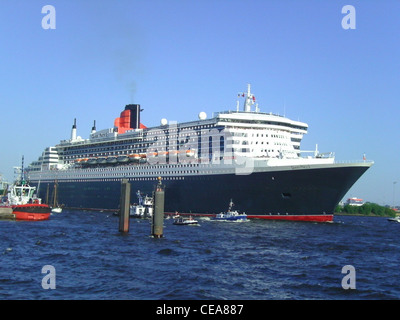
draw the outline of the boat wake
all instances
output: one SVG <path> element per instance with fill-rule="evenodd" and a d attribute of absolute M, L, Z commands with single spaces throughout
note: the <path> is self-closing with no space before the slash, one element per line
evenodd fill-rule
<path fill-rule="evenodd" d="M 237 223 L 241 223 L 250 222 L 250 220 L 248 219 L 240 219 L 236 220 L 222 219 L 210 219 L 210 221 L 223 222 Z"/>

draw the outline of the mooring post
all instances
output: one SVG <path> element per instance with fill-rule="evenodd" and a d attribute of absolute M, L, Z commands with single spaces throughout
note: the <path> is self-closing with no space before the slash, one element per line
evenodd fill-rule
<path fill-rule="evenodd" d="M 164 187 L 161 183 L 161 177 L 158 178 L 158 183 L 155 188 L 154 195 L 154 210 L 152 228 L 152 234 L 155 238 L 159 238 L 163 237 L 163 232 L 164 214 L 164 210 L 165 192 Z"/>
<path fill-rule="evenodd" d="M 121 190 L 120 205 L 119 226 L 119 231 L 122 232 L 129 232 L 129 228 L 130 208 L 130 194 L 131 186 L 127 179 L 123 179 L 121 183 Z"/>

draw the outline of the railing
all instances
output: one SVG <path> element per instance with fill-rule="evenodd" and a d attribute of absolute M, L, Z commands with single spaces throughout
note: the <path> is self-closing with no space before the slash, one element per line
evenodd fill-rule
<path fill-rule="evenodd" d="M 374 163 L 374 161 L 372 160 L 368 160 L 359 159 L 355 160 L 339 160 L 337 161 L 336 159 L 334 163 L 340 164 L 344 164 L 359 163 Z"/>

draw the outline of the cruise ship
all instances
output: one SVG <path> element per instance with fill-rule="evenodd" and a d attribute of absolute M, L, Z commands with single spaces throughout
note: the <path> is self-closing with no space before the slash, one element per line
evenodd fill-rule
<path fill-rule="evenodd" d="M 353 185 L 374 162 L 364 160 L 344 163 L 336 162 L 333 153 L 319 153 L 318 148 L 306 154 L 301 150 L 301 141 L 308 129 L 308 124 L 275 114 L 262 112 L 249 84 L 246 91 L 239 93 L 237 103 L 231 111 L 217 112 L 210 117 L 204 112 L 200 112 L 197 120 L 182 123 L 170 122 L 162 118 L 159 126 L 149 128 L 141 123 L 141 105 L 129 103 L 115 120 L 112 128 L 97 131 L 95 120 L 88 140 L 77 135 L 77 124 L 75 119 L 72 128 L 70 138 L 44 150 L 41 156 L 27 167 L 27 175 L 31 184 L 37 186 L 38 196 L 44 199 L 51 198 L 53 187 L 57 183 L 58 202 L 69 208 L 119 210 L 121 181 L 126 178 L 131 184 L 131 202 L 135 202 L 135 196 L 138 191 L 145 195 L 151 195 L 160 176 L 166 189 L 165 213 L 174 213 L 212 216 L 224 210 L 228 202 L 233 199 L 238 210 L 246 213 L 248 218 L 277 219 L 327 222 L 332 221 L 335 207 Z"/>

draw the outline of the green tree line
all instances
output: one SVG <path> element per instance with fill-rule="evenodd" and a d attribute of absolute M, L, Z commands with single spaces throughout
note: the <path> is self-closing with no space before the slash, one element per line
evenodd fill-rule
<path fill-rule="evenodd" d="M 394 210 L 388 207 L 377 205 L 379 204 L 371 203 L 366 203 L 361 206 L 357 206 L 347 205 L 343 206 L 337 205 L 335 209 L 335 213 L 361 214 L 362 215 L 372 215 L 393 217 L 397 216 Z"/>

